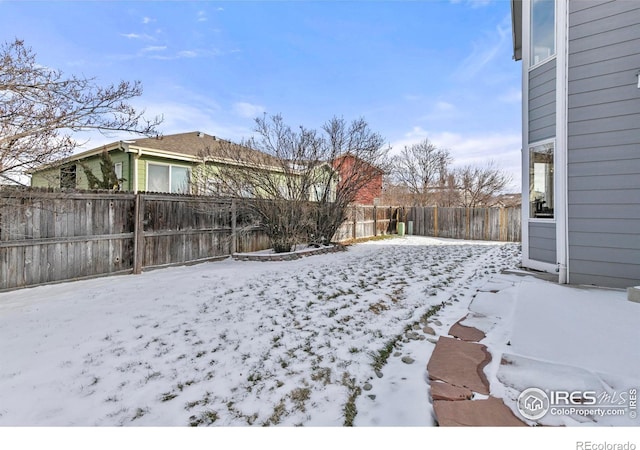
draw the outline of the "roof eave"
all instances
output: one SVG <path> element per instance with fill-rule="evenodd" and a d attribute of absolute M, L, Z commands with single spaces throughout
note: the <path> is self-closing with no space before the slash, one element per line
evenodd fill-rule
<path fill-rule="evenodd" d="M 26 171 L 27 174 L 32 174 L 46 170 L 52 169 L 74 161 L 79 161 L 94 156 L 99 155 L 105 151 L 110 152 L 110 151 L 120 149 L 126 152 L 126 143 L 124 146 L 122 141 L 118 141 L 107 144 L 75 154 L 73 154 L 59 160 L 50 162 L 36 168 Z"/>
<path fill-rule="evenodd" d="M 511 0 L 512 33 L 513 53 L 513 59 L 516 61 L 520 61 L 522 57 L 522 0 Z"/>

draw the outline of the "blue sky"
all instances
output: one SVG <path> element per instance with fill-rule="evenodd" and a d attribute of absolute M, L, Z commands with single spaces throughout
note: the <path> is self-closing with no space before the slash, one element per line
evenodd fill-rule
<path fill-rule="evenodd" d="M 148 115 L 164 114 L 163 134 L 198 130 L 236 141 L 251 134 L 254 118 L 265 112 L 282 114 L 288 124 L 318 128 L 335 114 L 349 120 L 363 116 L 375 131 L 381 133 L 396 150 L 427 137 L 436 144 L 450 149 L 456 164 L 483 164 L 492 158 L 514 176 L 514 188 L 520 181 L 520 64 L 512 60 L 509 0 L 340 1 L 125 1 L 24 1 L 0 0 L 1 35 L 3 43 L 19 37 L 35 50 L 40 63 L 66 72 L 95 78 L 104 84 L 124 80 L 141 80 L 145 94 L 133 102 L 135 106 L 146 109 Z M 92 137 L 89 148 L 117 139 Z"/>

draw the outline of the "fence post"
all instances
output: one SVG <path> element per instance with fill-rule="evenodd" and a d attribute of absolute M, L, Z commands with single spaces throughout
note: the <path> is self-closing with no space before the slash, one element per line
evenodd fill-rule
<path fill-rule="evenodd" d="M 433 225 L 434 233 L 434 237 L 438 237 L 439 233 L 439 226 L 438 221 L 439 223 L 438 212 L 438 207 L 436 206 L 434 206 L 434 212 L 433 216 L 434 226 Z"/>
<path fill-rule="evenodd" d="M 352 231 L 353 239 L 356 239 L 357 237 L 357 206 L 354 205 L 353 210 L 353 222 Z"/>
<path fill-rule="evenodd" d="M 140 193 L 136 193 L 135 200 L 134 223 L 134 250 L 133 273 L 138 275 L 142 272 L 144 253 L 144 200 Z"/>
<path fill-rule="evenodd" d="M 468 207 L 466 208 L 465 209 L 465 224 L 466 228 L 465 233 L 465 239 L 469 240 L 470 238 L 470 208 Z"/>
<path fill-rule="evenodd" d="M 237 214 L 236 199 L 234 198 L 231 203 L 231 235 L 230 250 L 231 254 L 237 253 L 237 235 L 236 237 L 237 229 Z"/>
<path fill-rule="evenodd" d="M 376 237 L 377 235 L 377 208 L 374 204 L 373 209 L 373 215 L 374 227 L 374 231 L 373 236 Z"/>
<path fill-rule="evenodd" d="M 485 225 L 484 223 L 485 231 L 485 240 L 490 240 L 490 226 L 489 222 L 490 216 L 490 212 L 489 207 L 485 208 Z"/>

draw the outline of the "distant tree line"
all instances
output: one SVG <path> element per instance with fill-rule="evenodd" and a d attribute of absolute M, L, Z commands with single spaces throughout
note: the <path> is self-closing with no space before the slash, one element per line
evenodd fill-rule
<path fill-rule="evenodd" d="M 499 197 L 512 180 L 511 176 L 507 174 L 492 161 L 482 166 L 469 165 L 456 169 L 452 169 L 453 159 L 449 150 L 437 147 L 427 137 L 423 141 L 403 148 L 400 153 L 393 157 L 381 203 L 411 206 L 474 207 L 486 207 L 493 206 L 499 201 Z"/>

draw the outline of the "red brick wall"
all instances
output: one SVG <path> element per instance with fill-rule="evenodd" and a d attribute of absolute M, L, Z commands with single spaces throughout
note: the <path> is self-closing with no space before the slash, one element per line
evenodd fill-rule
<path fill-rule="evenodd" d="M 380 170 L 370 165 L 371 170 L 376 172 L 371 181 L 369 182 L 358 191 L 355 197 L 354 203 L 365 205 L 374 205 L 374 199 L 381 197 L 382 193 L 383 175 Z M 353 169 L 355 159 L 352 155 L 342 156 L 342 159 L 348 158 L 341 162 L 335 162 L 333 166 L 340 171 L 341 178 L 343 178 L 349 174 Z"/>
<path fill-rule="evenodd" d="M 381 197 L 382 191 L 382 174 L 378 174 L 375 178 L 360 189 L 357 194 L 355 199 L 355 203 L 366 205 L 374 205 L 374 199 Z"/>

